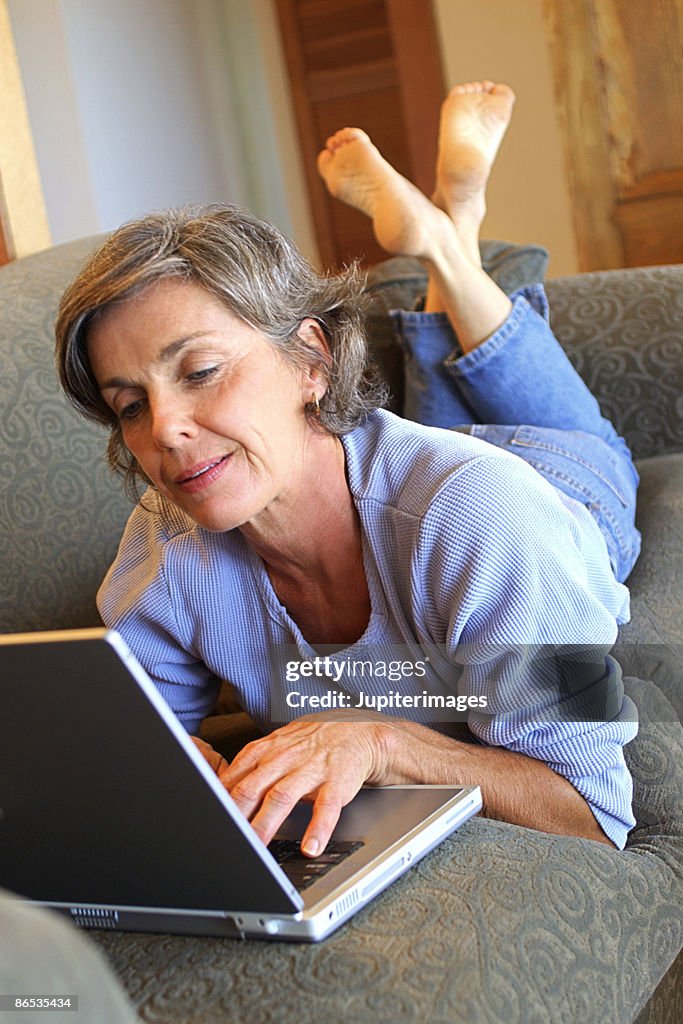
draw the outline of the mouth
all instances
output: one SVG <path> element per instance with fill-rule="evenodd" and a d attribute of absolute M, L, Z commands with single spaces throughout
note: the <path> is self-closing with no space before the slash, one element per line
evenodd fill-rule
<path fill-rule="evenodd" d="M 216 458 L 199 463 L 183 471 L 174 481 L 175 485 L 185 491 L 193 491 L 200 490 L 212 483 L 222 472 L 230 458 L 230 453 Z"/>

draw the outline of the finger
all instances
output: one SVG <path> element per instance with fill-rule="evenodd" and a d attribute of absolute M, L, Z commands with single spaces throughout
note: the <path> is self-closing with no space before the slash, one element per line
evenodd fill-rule
<path fill-rule="evenodd" d="M 205 741 L 195 736 L 190 736 L 193 742 L 212 769 L 220 778 L 222 773 L 228 768 L 228 764 L 219 752 L 212 747 Z"/>
<path fill-rule="evenodd" d="M 339 818 L 343 806 L 350 801 L 355 793 L 351 793 L 350 797 L 342 799 L 334 786 L 330 784 L 322 785 L 318 795 L 314 802 L 312 816 L 301 843 L 301 851 L 308 856 L 315 857 L 324 850 L 328 843 Z"/>
<path fill-rule="evenodd" d="M 274 757 L 281 752 L 285 753 L 291 746 L 302 738 L 298 722 L 292 722 L 269 735 L 250 742 L 235 755 L 230 764 L 230 772 L 226 776 L 229 788 L 233 787 L 267 760 Z M 311 731 L 309 726 L 306 732 Z"/>
<path fill-rule="evenodd" d="M 258 811 L 251 820 L 251 825 L 265 844 L 267 845 L 298 802 L 311 791 L 311 780 L 310 773 L 304 771 L 289 775 L 277 781 L 266 793 Z"/>
<path fill-rule="evenodd" d="M 232 760 L 226 772 L 224 772 L 223 780 L 226 788 L 231 789 L 235 786 L 245 777 L 258 768 L 259 763 L 261 759 L 261 752 L 257 745 L 262 741 L 258 740 L 250 743 L 241 750 Z"/>
<path fill-rule="evenodd" d="M 256 768 L 240 778 L 236 785 L 229 779 L 229 792 L 244 815 L 251 819 L 259 812 L 270 796 L 270 800 L 260 821 L 266 824 L 270 821 L 269 808 L 276 814 L 281 806 L 290 810 L 293 803 L 312 790 L 316 793 L 319 783 L 323 781 L 321 771 L 316 769 L 310 762 L 303 764 L 297 750 L 286 749 L 282 751 L 272 751 L 269 758 L 260 763 Z M 291 785 L 296 795 L 291 799 L 288 794 Z"/>

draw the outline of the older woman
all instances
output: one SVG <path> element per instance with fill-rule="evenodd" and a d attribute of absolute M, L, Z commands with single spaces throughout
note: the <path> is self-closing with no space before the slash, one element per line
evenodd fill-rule
<path fill-rule="evenodd" d="M 515 99 L 508 87 L 486 82 L 457 87 L 444 102 L 434 203 L 389 167 L 363 132 L 346 128 L 328 141 L 318 165 L 331 193 L 367 213 L 384 248 L 420 257 L 431 274 L 424 312 L 399 316 L 398 330 L 414 336 L 435 333 L 463 352 L 453 363 L 455 401 L 461 406 L 460 432 L 411 424 L 381 409 L 382 392 L 366 363 L 360 278 L 355 270 L 321 278 L 275 229 L 228 205 L 153 215 L 119 229 L 93 258 L 64 295 L 57 326 L 59 372 L 67 394 L 84 414 L 111 427 L 110 462 L 132 484 L 150 484 L 135 509 L 99 598 L 103 620 L 120 631 L 190 733 L 212 708 L 221 678 L 233 682 L 247 711 L 270 733 L 245 748 L 229 766 L 204 744 L 205 756 L 266 843 L 298 799 L 313 799 L 313 813 L 301 847 L 312 856 L 325 845 L 341 809 L 364 783 L 480 783 L 486 814 L 549 832 L 578 835 L 623 846 L 631 819 L 631 785 L 621 749 L 635 734 L 633 708 L 622 692 L 618 668 L 606 653 L 629 610 L 623 582 L 639 550 L 633 517 L 637 478 L 627 451 L 550 334 L 539 288 L 508 299 L 480 268 L 477 242 L 488 176 Z"/>

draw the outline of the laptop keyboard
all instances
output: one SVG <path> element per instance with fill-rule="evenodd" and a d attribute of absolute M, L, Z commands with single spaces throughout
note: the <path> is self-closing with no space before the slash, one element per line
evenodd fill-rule
<path fill-rule="evenodd" d="M 314 858 L 304 856 L 301 852 L 299 840 L 275 838 L 269 845 L 268 849 L 291 881 L 298 890 L 303 890 L 323 876 L 334 867 L 342 862 L 352 853 L 364 845 L 363 841 L 351 841 L 331 840 L 323 852 Z"/>

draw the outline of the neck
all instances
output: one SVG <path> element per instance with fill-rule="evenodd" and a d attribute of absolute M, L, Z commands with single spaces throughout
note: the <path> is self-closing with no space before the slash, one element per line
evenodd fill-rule
<path fill-rule="evenodd" d="M 313 434 L 310 440 L 297 480 L 285 498 L 279 499 L 240 529 L 249 544 L 263 560 L 270 574 L 295 580 L 331 578 L 337 576 L 339 557 L 360 549 L 360 523 L 345 476 L 345 456 L 341 442 L 333 435 Z"/>

